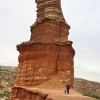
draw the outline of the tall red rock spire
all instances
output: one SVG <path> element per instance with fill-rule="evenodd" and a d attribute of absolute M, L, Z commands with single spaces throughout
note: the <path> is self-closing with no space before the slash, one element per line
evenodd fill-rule
<path fill-rule="evenodd" d="M 66 22 L 63 16 L 63 14 L 61 8 L 60 0 L 36 0 L 37 6 L 37 17 L 36 21 L 31 27 L 31 33 L 32 31 L 31 39 L 29 40 L 33 41 L 32 40 L 34 41 L 49 42 L 67 41 L 68 39 L 68 34 L 69 34 L 68 30 L 70 27 Z"/>
<path fill-rule="evenodd" d="M 38 85 L 51 79 L 53 75 L 62 75 L 67 78 L 66 79 L 62 80 L 71 84 L 71 87 L 73 87 L 74 81 L 74 63 L 73 59 L 75 52 L 73 48 L 72 47 L 72 41 L 69 41 L 68 38 L 70 26 L 67 24 L 63 16 L 63 14 L 61 8 L 60 0 L 35 0 L 37 4 L 37 18 L 35 22 L 31 27 L 31 36 L 29 41 L 21 43 L 22 44 L 17 45 L 17 49 L 19 52 L 20 53 L 18 59 L 19 63 L 18 65 L 18 69 L 14 86 L 20 86 L 18 87 L 25 86 L 31 86 Z M 11 90 L 15 93 L 16 95 L 15 90 Z M 16 88 L 16 91 L 20 90 Z"/>

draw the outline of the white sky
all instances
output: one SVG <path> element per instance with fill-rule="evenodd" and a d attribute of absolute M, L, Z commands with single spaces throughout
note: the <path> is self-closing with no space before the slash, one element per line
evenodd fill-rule
<path fill-rule="evenodd" d="M 69 36 L 69 40 L 73 41 L 73 46 L 76 52 L 74 59 L 74 61 L 75 77 L 87 79 L 88 80 L 100 82 L 100 46 L 99 48 L 100 41 L 99 36 L 100 38 L 100 0 L 61 0 L 61 4 L 63 13 L 66 21 L 71 27 Z M 36 7 L 35 0 L 0 0 L 0 65 L 7 66 L 17 66 L 18 64 L 18 56 L 19 54 L 17 50 L 16 49 L 16 45 L 29 40 L 30 38 L 31 33 L 30 32 L 30 26 L 35 22 L 36 18 Z"/>

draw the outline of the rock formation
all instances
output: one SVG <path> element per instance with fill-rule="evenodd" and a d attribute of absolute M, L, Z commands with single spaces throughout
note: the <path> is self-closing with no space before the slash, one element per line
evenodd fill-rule
<path fill-rule="evenodd" d="M 62 81 L 65 81 L 65 83 L 69 82 L 71 86 L 73 89 L 74 75 L 74 63 L 73 59 L 75 52 L 72 46 L 72 41 L 69 41 L 68 38 L 70 26 L 67 24 L 63 16 L 63 14 L 61 8 L 60 0 L 35 0 L 37 4 L 37 17 L 36 21 L 31 27 L 31 36 L 29 41 L 21 43 L 22 44 L 17 45 L 17 49 L 19 52 L 20 53 L 18 59 L 19 62 L 18 69 L 15 82 L 13 87 L 15 90 L 12 89 L 12 94 L 10 95 L 15 94 L 16 94 L 15 97 L 13 96 L 14 97 L 11 96 L 10 100 L 15 100 L 17 94 L 16 93 L 16 91 L 25 91 L 16 87 L 23 86 L 33 86 L 38 85 L 47 81 L 51 79 L 53 75 L 58 75 L 56 74 L 62 75 L 67 78 L 62 79 Z M 19 99 L 22 100 L 33 100 L 31 99 Z M 37 99 L 35 100 L 39 100 L 41 99 Z"/>

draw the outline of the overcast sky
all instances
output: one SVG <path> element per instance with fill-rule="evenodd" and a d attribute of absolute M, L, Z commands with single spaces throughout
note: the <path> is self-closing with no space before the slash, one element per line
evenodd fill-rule
<path fill-rule="evenodd" d="M 88 80 L 100 82 L 100 38 L 100 0 L 61 0 L 61 5 L 64 16 L 66 21 L 71 27 L 69 36 L 69 40 L 73 41 L 73 46 L 76 52 L 74 59 L 74 61 L 75 77 L 87 79 Z M 35 0 L 0 0 L 0 65 L 7 66 L 17 66 L 18 64 L 18 56 L 19 54 L 17 50 L 16 49 L 16 45 L 22 43 L 20 42 L 28 41 L 30 38 L 31 33 L 30 32 L 30 26 L 35 22 L 36 18 L 36 5 Z"/>

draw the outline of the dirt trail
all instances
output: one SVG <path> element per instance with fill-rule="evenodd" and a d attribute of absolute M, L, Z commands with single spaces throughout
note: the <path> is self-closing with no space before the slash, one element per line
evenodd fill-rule
<path fill-rule="evenodd" d="M 70 89 L 70 93 L 69 94 L 65 94 L 63 89 L 46 89 L 35 87 L 31 88 L 33 87 L 28 87 L 28 90 L 31 90 L 39 92 L 37 93 L 48 94 L 47 99 L 45 100 L 99 100 L 97 99 L 86 96 L 83 96 L 82 94 L 78 92 L 73 89 Z"/>

